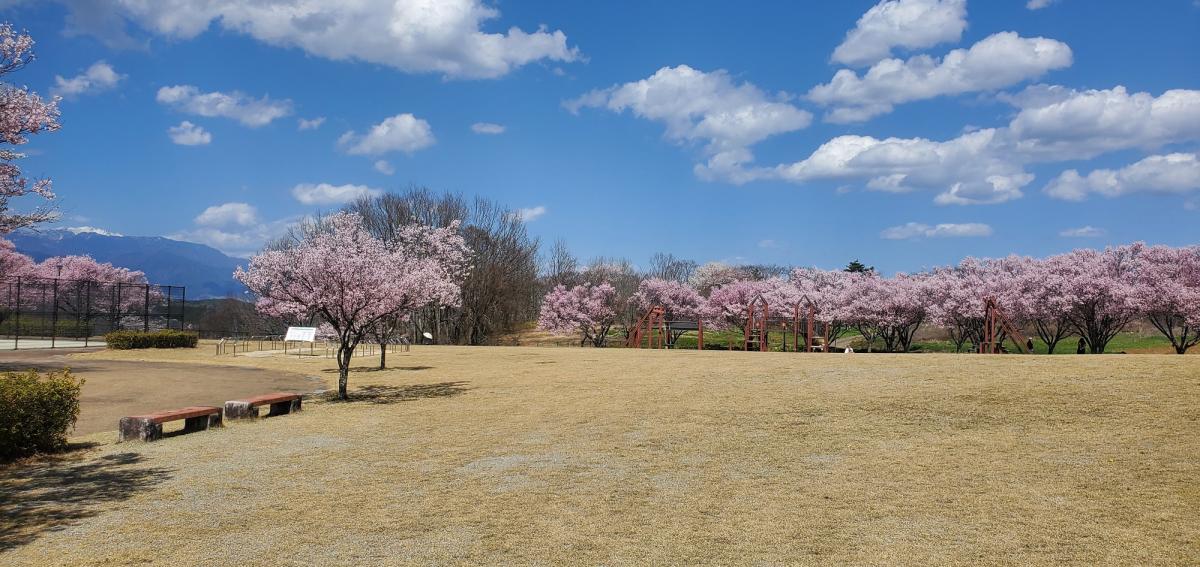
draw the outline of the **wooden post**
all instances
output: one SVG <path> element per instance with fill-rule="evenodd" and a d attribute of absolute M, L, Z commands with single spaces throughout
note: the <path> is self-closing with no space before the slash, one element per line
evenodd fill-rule
<path fill-rule="evenodd" d="M 704 348 L 704 332 L 703 323 L 702 319 L 698 319 L 698 350 L 702 351 Z"/>

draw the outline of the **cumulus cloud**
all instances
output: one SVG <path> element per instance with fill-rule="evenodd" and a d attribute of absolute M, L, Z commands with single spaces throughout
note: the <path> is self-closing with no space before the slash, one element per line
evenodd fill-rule
<path fill-rule="evenodd" d="M 1045 160 L 1087 159 L 1109 151 L 1140 147 L 1150 148 L 1200 138 L 1200 90 L 1169 90 L 1157 97 L 1147 92 L 1129 93 L 1122 85 L 1106 90 L 1077 91 L 1060 87 L 1035 86 L 1015 99 L 1020 111 L 1010 124 L 1009 128 L 1020 152 L 1040 156 Z"/>
<path fill-rule="evenodd" d="M 396 151 L 410 153 L 433 145 L 436 141 L 428 122 L 409 113 L 404 113 L 390 117 L 375 125 L 365 134 L 361 135 L 353 131 L 346 132 L 338 139 L 338 145 L 347 153 L 354 155 L 379 155 Z"/>
<path fill-rule="evenodd" d="M 326 0 L 209 0 L 202 2 L 191 0 L 97 0 L 93 2 L 58 0 L 68 5 L 77 30 L 127 38 L 121 18 L 153 33 L 176 39 L 191 39 L 215 25 L 229 32 L 245 35 L 272 46 L 299 48 L 312 55 L 333 60 L 357 60 L 389 66 L 407 72 L 431 72 L 454 78 L 494 78 L 534 61 L 570 62 L 581 58 L 577 49 L 568 45 L 564 32 L 543 27 L 528 32 L 514 26 L 501 33 L 485 31 L 483 26 L 500 17 L 500 11 L 480 0 L 360 0 L 353 2 L 333 2 Z"/>
<path fill-rule="evenodd" d="M 296 200 L 305 205 L 331 205 L 348 203 L 365 196 L 372 197 L 382 195 L 382 190 L 354 184 L 334 185 L 325 183 L 317 184 L 299 184 L 292 188 L 292 194 Z"/>
<path fill-rule="evenodd" d="M 325 117 L 315 117 L 317 118 L 307 119 L 302 118 L 298 119 L 298 130 L 302 131 L 309 130 L 314 130 L 319 128 L 322 126 L 326 119 Z"/>
<path fill-rule="evenodd" d="M 891 111 L 894 105 L 942 96 L 999 89 L 1039 76 L 1050 70 L 1068 67 L 1072 62 L 1072 51 L 1065 43 L 1045 38 L 1022 38 L 1014 32 L 1002 32 L 987 37 L 967 49 L 953 49 L 940 60 L 926 55 L 917 55 L 907 60 L 886 59 L 874 64 L 861 76 L 848 68 L 838 71 L 830 82 L 812 88 L 808 94 L 809 99 L 824 106 L 833 107 L 824 119 L 836 123 L 860 122 Z"/>
<path fill-rule="evenodd" d="M 836 48 L 831 58 L 833 62 L 853 66 L 865 66 L 889 57 L 894 48 L 918 49 L 930 47 L 945 42 L 957 42 L 967 25 L 965 0 L 884 0 L 868 10 L 857 22 L 856 26 L 846 34 L 844 41 Z"/>
<path fill-rule="evenodd" d="M 246 203 L 231 202 L 208 207 L 194 219 L 194 227 L 168 235 L 169 238 L 208 245 L 234 257 L 247 257 L 261 249 L 266 241 L 281 236 L 286 230 L 287 226 L 299 219 L 294 217 L 270 221 L 262 219 L 255 207 Z"/>
<path fill-rule="evenodd" d="M 547 208 L 541 205 L 532 207 L 518 209 L 516 213 L 519 219 L 524 222 L 531 222 L 543 216 L 547 212 Z"/>
<path fill-rule="evenodd" d="M 1200 189 L 1200 158 L 1197 154 L 1183 153 L 1173 153 L 1165 155 L 1153 155 L 1120 169 L 1097 169 L 1084 176 L 1074 169 L 1065 171 L 1047 185 L 1044 190 L 1049 196 L 1059 199 L 1073 201 L 1083 201 L 1091 192 L 1111 197 L 1133 192 L 1183 193 Z"/>
<path fill-rule="evenodd" d="M 389 161 L 380 159 L 374 162 L 373 167 L 375 170 L 385 175 L 393 175 L 395 171 L 394 167 Z"/>
<path fill-rule="evenodd" d="M 210 206 L 194 219 L 195 225 L 211 227 L 251 226 L 259 223 L 258 213 L 256 208 L 246 203 L 236 202 L 230 202 L 219 205 Z"/>
<path fill-rule="evenodd" d="M 876 138 L 868 136 L 844 135 L 830 139 L 801 161 L 772 167 L 745 168 L 732 177 L 740 180 L 780 179 L 802 184 L 817 180 L 862 180 L 868 189 L 898 192 L 925 189 L 941 190 L 934 202 L 941 204 L 993 204 L 1016 199 L 1035 177 L 1024 169 L 1030 164 L 1089 158 L 1112 151 L 1154 147 L 1200 140 L 1200 91 L 1173 90 L 1156 97 L 1148 93 L 1128 94 L 1122 86 L 1106 91 L 1078 91 L 1056 87 L 1039 86 L 1007 99 L 1020 109 L 1008 127 L 974 130 L 943 142 L 919 138 Z M 1153 159 L 1137 170 L 1141 186 L 1168 190 L 1186 184 L 1187 159 Z M 1067 172 L 1046 191 L 1057 197 L 1081 199 L 1092 188 L 1090 182 L 1081 182 L 1077 173 Z M 1151 181 L 1150 169 L 1172 170 L 1174 175 Z"/>
<path fill-rule="evenodd" d="M 207 117 L 221 117 L 233 119 L 249 127 L 258 127 L 268 124 L 274 120 L 292 114 L 292 104 L 291 100 L 272 100 L 266 96 L 256 99 L 235 91 L 231 93 L 214 92 L 204 93 L 193 85 L 178 85 L 159 88 L 155 99 L 161 104 L 169 106 L 181 112 Z"/>
<path fill-rule="evenodd" d="M 1048 6 L 1056 2 L 1058 0 L 1029 0 L 1026 4 L 1026 8 L 1030 10 L 1039 10 Z"/>
<path fill-rule="evenodd" d="M 168 135 L 174 144 L 187 146 L 206 145 L 210 143 L 212 139 L 211 134 L 201 127 L 185 120 L 178 125 L 168 128 Z"/>
<path fill-rule="evenodd" d="M 1059 235 L 1063 237 L 1072 238 L 1095 238 L 1103 236 L 1106 232 L 1102 229 L 1088 225 L 1083 227 L 1061 230 Z"/>
<path fill-rule="evenodd" d="M 101 60 L 89 66 L 83 73 L 70 78 L 55 75 L 55 85 L 50 89 L 53 95 L 69 98 L 85 94 L 101 92 L 114 88 L 126 76 L 116 72 L 112 66 Z"/>
<path fill-rule="evenodd" d="M 931 226 L 923 223 L 910 222 L 905 224 L 888 228 L 880 233 L 881 238 L 892 240 L 899 240 L 925 238 L 973 237 L 985 237 L 993 235 L 993 230 L 989 225 L 980 223 L 944 223 Z"/>
<path fill-rule="evenodd" d="M 504 133 L 506 129 L 503 125 L 492 123 L 480 122 L 478 123 L 474 123 L 471 127 L 472 131 L 478 134 L 488 134 L 495 135 Z"/>
<path fill-rule="evenodd" d="M 751 83 L 735 84 L 725 71 L 703 72 L 684 65 L 674 67 L 664 67 L 648 78 L 593 91 L 563 104 L 573 114 L 586 107 L 604 108 L 617 113 L 629 110 L 636 116 L 666 124 L 666 138 L 679 143 L 701 143 L 709 162 L 696 166 L 696 173 L 704 178 L 727 178 L 738 173 L 742 165 L 753 160 L 749 147 L 773 135 L 803 129 L 811 123 L 811 114 L 792 105 L 782 96 L 769 96 Z"/>

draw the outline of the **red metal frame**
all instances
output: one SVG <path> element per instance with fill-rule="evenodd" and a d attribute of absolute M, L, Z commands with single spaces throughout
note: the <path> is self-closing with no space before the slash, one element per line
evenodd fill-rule
<path fill-rule="evenodd" d="M 747 308 L 747 318 L 744 330 L 744 350 L 749 351 L 751 343 L 755 343 L 761 353 L 768 351 L 767 336 L 767 321 L 769 314 L 768 302 L 760 295 L 751 300 Z"/>
<path fill-rule="evenodd" d="M 646 340 L 648 348 L 664 348 L 665 340 L 665 309 L 660 306 L 652 306 L 643 316 L 634 327 L 626 342 L 626 347 L 635 348 L 642 348 L 642 343 Z"/>
<path fill-rule="evenodd" d="M 1004 334 L 1011 338 L 1020 352 L 1027 353 L 1027 339 L 1005 315 L 998 305 L 994 298 L 985 298 L 985 310 L 983 334 L 979 349 L 980 354 L 1003 354 L 1003 338 Z"/>

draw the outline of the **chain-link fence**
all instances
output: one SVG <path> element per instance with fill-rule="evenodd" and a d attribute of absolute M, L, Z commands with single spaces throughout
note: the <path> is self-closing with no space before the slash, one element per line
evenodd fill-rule
<path fill-rule="evenodd" d="M 24 348 L 34 344 L 53 348 L 57 346 L 86 346 L 108 332 L 116 330 L 138 330 L 185 329 L 186 288 L 180 286 L 119 283 L 61 279 L 16 277 L 0 279 L 0 348 Z"/>

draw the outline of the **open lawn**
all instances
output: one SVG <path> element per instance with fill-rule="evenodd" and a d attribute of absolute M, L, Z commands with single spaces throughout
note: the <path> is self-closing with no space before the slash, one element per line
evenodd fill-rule
<path fill-rule="evenodd" d="M 0 469 L 0 564 L 551 564 L 1062 564 L 1196 565 L 1200 554 L 1200 357 L 1144 355 L 1069 356 L 865 355 L 508 347 L 415 347 L 411 353 L 389 355 L 393 370 L 353 372 L 354 402 L 306 402 L 304 412 L 150 443 L 114 444 L 115 432 L 79 438 L 98 446 Z M 217 358 L 206 348 L 187 351 L 99 352 L 78 357 L 266 367 L 336 380 L 331 359 L 262 356 Z"/>

